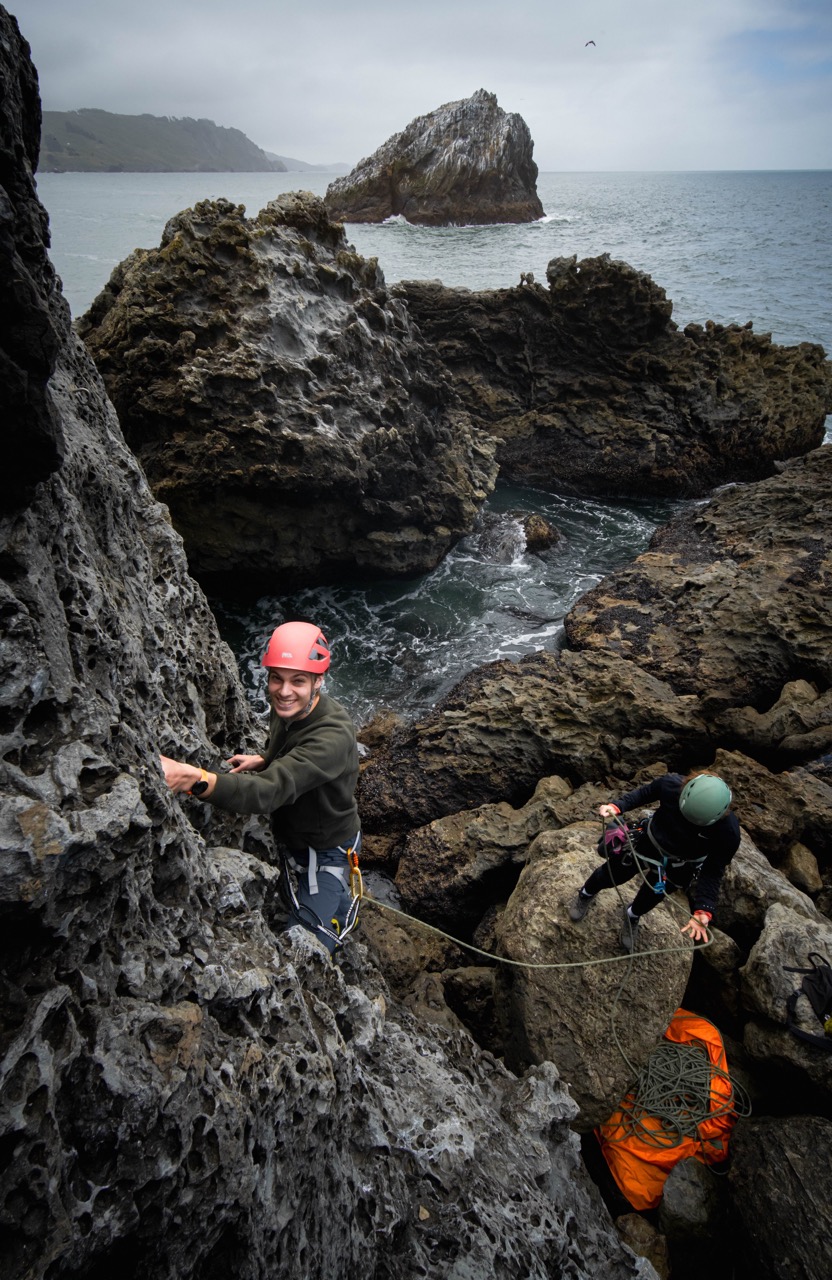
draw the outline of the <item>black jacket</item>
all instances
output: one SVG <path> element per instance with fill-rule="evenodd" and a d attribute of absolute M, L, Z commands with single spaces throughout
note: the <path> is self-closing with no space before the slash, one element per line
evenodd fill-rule
<path fill-rule="evenodd" d="M 693 909 L 714 912 L 724 871 L 732 859 L 740 843 L 740 828 L 736 815 L 730 811 L 710 826 L 698 826 L 685 819 L 679 807 L 679 800 L 685 779 L 679 774 L 666 774 L 622 796 L 614 802 L 622 813 L 658 802 L 651 824 L 651 835 L 671 862 L 695 863 L 704 858 L 693 893 Z M 658 856 L 656 851 L 646 845 L 641 849 L 649 856 Z M 669 868 L 669 879 L 673 881 L 672 864 Z"/>

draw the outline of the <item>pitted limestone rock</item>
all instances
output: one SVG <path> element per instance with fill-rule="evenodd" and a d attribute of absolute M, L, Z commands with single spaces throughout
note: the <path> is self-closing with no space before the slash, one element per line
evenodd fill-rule
<path fill-rule="evenodd" d="M 257 589 L 321 582 L 356 574 L 401 575 L 428 571 L 472 525 L 495 480 L 494 446 L 461 409 L 439 362 L 413 324 L 404 303 L 389 294 L 376 261 L 358 256 L 316 197 L 304 192 L 281 195 L 252 219 L 228 201 L 204 202 L 170 220 L 158 250 L 136 252 L 119 266 L 78 327 L 105 380 L 128 441 L 185 541 L 192 570 L 204 582 Z"/>
<path fill-rule="evenodd" d="M 689 325 L 682 333 L 672 320 L 672 303 L 651 277 L 606 254 L 578 261 L 575 257 L 552 260 L 547 271 L 549 289 L 536 285 L 477 292 L 445 286 L 436 281 L 405 281 L 395 289 L 441 357 L 467 410 L 497 441 L 502 477 L 565 493 L 700 496 L 730 480 L 751 480 L 771 474 L 778 461 L 822 444 L 826 414 L 832 412 L 832 366 L 820 345 L 779 346 L 747 325 Z"/>

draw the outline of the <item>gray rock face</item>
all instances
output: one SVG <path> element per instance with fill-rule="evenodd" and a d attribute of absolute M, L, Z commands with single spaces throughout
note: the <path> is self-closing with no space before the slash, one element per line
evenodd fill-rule
<path fill-rule="evenodd" d="M 471 418 L 498 440 L 498 457 L 503 477 L 568 493 L 701 496 L 730 480 L 752 480 L 772 473 L 776 461 L 822 444 L 826 414 L 832 412 L 832 368 L 820 345 L 780 346 L 746 326 L 690 325 L 681 333 L 672 319 L 672 303 L 651 277 L 605 255 L 590 259 L 556 258 L 548 266 L 548 289 L 537 285 L 478 292 L 449 288 L 435 281 L 407 281 L 396 287 L 425 335 L 437 349 Z"/>
<path fill-rule="evenodd" d="M 516 113 L 506 114 L 498 105 L 495 95 L 479 89 L 471 98 L 445 104 L 429 114 L 418 117 L 344 177 L 336 179 L 328 188 L 325 199 L 331 217 L 340 222 L 380 222 L 391 216 L 401 216 L 411 222 L 432 225 L 510 223 L 530 222 L 545 214 L 536 191 L 537 167 L 532 158 L 533 144 L 526 122 Z"/>
<path fill-rule="evenodd" d="M 359 258 L 310 193 L 287 193 L 251 219 L 227 201 L 204 202 L 170 220 L 158 251 L 137 251 L 121 264 L 78 327 L 101 372 L 128 442 L 139 457 L 156 495 L 169 506 L 174 525 L 184 538 L 191 568 L 203 583 L 265 590 L 312 584 L 358 573 L 390 576 L 428 571 L 471 528 L 496 476 L 492 441 L 474 432 L 466 414 L 459 408 L 438 360 L 421 340 L 402 302 L 391 298 L 375 261 Z"/>
<path fill-rule="evenodd" d="M 36 485 L 58 467 L 62 450 L 62 433 L 44 389 L 60 342 L 58 328 L 45 301 L 55 275 L 43 249 L 49 242 L 46 212 L 33 197 L 33 175 L 37 165 L 41 119 L 37 76 L 14 18 L 7 16 L 3 23 L 4 39 L 0 47 L 0 76 L 5 108 L 0 114 L 0 322 L 0 346 L 4 357 L 0 382 L 0 414 L 8 432 L 13 423 L 17 428 L 12 446 L 5 449 L 0 476 L 0 514 L 28 501 Z"/>
<path fill-rule="evenodd" d="M 30 279 L 44 284 L 30 299 L 33 325 L 46 315 L 59 348 L 41 403 L 64 438 L 59 466 L 51 454 L 33 498 L 0 517 L 4 635 L 0 769 L 0 1132 L 2 1136 L 0 1269 L 5 1280 L 108 1276 L 185 1280 L 385 1276 L 628 1277 L 647 1274 L 619 1241 L 582 1168 L 569 1121 L 576 1107 L 550 1063 L 518 1080 L 461 1032 L 433 1028 L 395 1007 L 360 943 L 349 944 L 339 968 L 302 929 L 276 935 L 270 926 L 275 873 L 246 848 L 262 849 L 260 830 L 168 794 L 156 759 L 159 748 L 210 764 L 253 732 L 245 697 L 201 591 L 188 576 L 183 548 L 124 441 L 96 370 L 73 333 L 39 243 L 29 245 Z M 17 185 L 9 230 L 21 239 L 43 219 L 30 180 Z M 0 103 L 2 130 L 25 173 L 19 99 L 10 93 Z M 0 8 L 0 50 L 15 50 L 25 72 L 27 53 L 8 14 Z"/>
<path fill-rule="evenodd" d="M 739 1250 L 749 1274 L 764 1280 L 825 1280 L 829 1273 L 829 1206 L 832 1201 L 832 1177 L 828 1155 L 832 1138 L 832 1123 L 828 1119 L 793 1115 L 780 1118 L 762 1118 L 739 1122 L 733 1141 L 733 1157 L 728 1178 L 731 1194 L 732 1220 Z"/>

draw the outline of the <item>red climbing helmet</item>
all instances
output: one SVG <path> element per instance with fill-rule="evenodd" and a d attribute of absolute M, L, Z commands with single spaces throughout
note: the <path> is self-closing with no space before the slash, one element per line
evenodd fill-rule
<path fill-rule="evenodd" d="M 261 664 L 267 668 L 286 668 L 321 675 L 330 667 L 330 650 L 328 642 L 319 628 L 311 623 L 295 621 L 285 623 L 275 629 L 270 639 Z"/>

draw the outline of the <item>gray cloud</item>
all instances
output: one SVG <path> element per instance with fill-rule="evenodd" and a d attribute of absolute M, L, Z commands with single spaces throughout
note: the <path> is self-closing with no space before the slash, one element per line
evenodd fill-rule
<path fill-rule="evenodd" d="M 147 0 L 140 6 L 120 0 L 21 0 L 11 8 L 33 50 L 45 108 L 66 110 L 91 105 L 116 112 L 205 117 L 242 130 L 261 147 L 309 160 L 356 162 L 416 116 L 482 87 L 496 93 L 503 108 L 520 112 L 529 124 L 540 169 L 818 168 L 832 165 L 829 121 L 832 38 L 832 9 L 825 0 L 697 0 L 697 5 L 669 5 L 666 0 L 589 0 L 580 6 L 556 0 L 422 0 L 418 2 L 318 0 L 308 7 L 276 0 Z"/>

